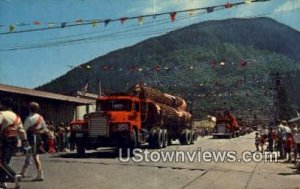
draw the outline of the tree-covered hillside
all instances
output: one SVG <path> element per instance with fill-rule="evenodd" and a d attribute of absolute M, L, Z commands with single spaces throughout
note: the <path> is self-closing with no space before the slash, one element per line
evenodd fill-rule
<path fill-rule="evenodd" d="M 271 19 L 263 18 L 256 19 L 233 19 L 221 21 L 211 21 L 197 24 L 169 33 L 165 35 L 147 40 L 133 46 L 118 50 L 90 61 L 70 71 L 38 89 L 66 94 L 71 94 L 80 89 L 88 83 L 88 92 L 97 93 L 99 80 L 101 81 L 103 89 L 108 92 L 114 91 L 123 92 L 137 82 L 142 82 L 166 92 L 182 96 L 190 102 L 194 117 L 202 117 L 219 109 L 227 108 L 246 115 L 255 116 L 264 114 L 270 116 L 274 110 L 274 99 L 278 94 L 275 87 L 275 75 L 279 75 L 282 82 L 281 88 L 286 92 L 286 100 L 282 101 L 290 112 L 294 109 L 298 109 L 299 103 L 295 98 L 300 89 L 293 85 L 300 65 L 300 33 Z"/>

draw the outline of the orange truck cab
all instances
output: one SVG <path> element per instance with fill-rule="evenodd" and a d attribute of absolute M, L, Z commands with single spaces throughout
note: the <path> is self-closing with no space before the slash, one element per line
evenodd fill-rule
<path fill-rule="evenodd" d="M 168 115 L 168 112 L 163 112 L 162 109 L 163 106 L 158 104 L 147 98 L 140 98 L 135 96 L 115 94 L 112 96 L 103 96 L 98 99 L 96 105 L 96 111 L 85 115 L 83 120 L 79 120 L 71 122 L 71 140 L 77 147 L 77 153 L 81 156 L 85 154 L 85 149 L 94 149 L 105 146 L 137 148 L 136 147 L 142 144 L 148 143 L 151 147 L 160 148 L 166 147 L 170 142 L 170 140 L 186 136 L 181 140 L 191 144 L 194 139 L 196 134 L 192 132 L 190 122 L 185 118 L 180 118 Z"/>

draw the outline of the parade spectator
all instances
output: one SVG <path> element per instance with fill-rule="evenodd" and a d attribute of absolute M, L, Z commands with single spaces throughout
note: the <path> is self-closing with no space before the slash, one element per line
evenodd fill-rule
<path fill-rule="evenodd" d="M 260 137 L 258 132 L 256 132 L 255 141 L 256 151 L 259 151 Z"/>
<path fill-rule="evenodd" d="M 262 126 L 262 128 L 260 132 L 260 144 L 262 154 L 264 151 L 264 145 L 266 144 L 267 134 L 268 134 L 266 128 L 265 130 L 265 126 Z"/>
<path fill-rule="evenodd" d="M 58 150 L 59 152 L 63 152 L 65 148 L 65 143 L 66 139 L 65 134 L 65 126 L 64 122 L 60 122 L 60 123 L 57 129 L 57 138 Z"/>
<path fill-rule="evenodd" d="M 70 149 L 70 140 L 71 134 L 70 125 L 66 125 L 65 130 L 65 136 L 66 138 L 65 143 L 65 147 L 66 149 Z"/>
<path fill-rule="evenodd" d="M 55 135 L 54 137 L 55 133 L 55 129 L 53 125 L 49 125 L 51 126 L 48 126 L 48 128 L 51 132 L 52 133 L 52 137 L 50 138 L 48 138 L 48 152 L 52 154 L 54 154 L 56 152 L 55 147 Z"/>
<path fill-rule="evenodd" d="M 52 137 L 52 133 L 48 129 L 43 117 L 39 114 L 38 113 L 38 112 L 40 108 L 38 103 L 36 102 L 31 102 L 29 105 L 29 110 L 30 114 L 26 119 L 24 123 L 24 127 L 27 133 L 28 139 L 30 144 L 32 148 L 32 154 L 35 164 L 37 170 L 37 174 L 36 178 L 33 179 L 33 181 L 43 181 L 44 179 L 43 173 L 42 164 L 39 157 L 39 153 L 41 153 L 40 148 L 39 148 L 41 144 L 42 140 L 41 134 L 47 134 L 50 138 Z M 25 177 L 25 173 L 30 161 L 31 156 L 26 156 L 25 164 L 24 165 L 21 172 L 22 177 Z"/>
<path fill-rule="evenodd" d="M 300 129 L 298 126 L 297 131 L 295 138 L 296 150 L 295 156 L 294 154 L 296 160 L 295 163 L 298 171 L 300 171 L 300 164 L 297 160 L 298 157 L 300 157 Z"/>
<path fill-rule="evenodd" d="M 274 148 L 274 145 L 273 147 L 275 138 L 275 133 L 273 132 L 273 128 L 270 127 L 269 129 L 268 136 L 268 150 L 271 152 L 273 152 Z"/>
<path fill-rule="evenodd" d="M 291 133 L 287 133 L 286 137 L 286 141 L 284 146 L 285 148 L 286 155 L 288 156 L 287 162 L 290 163 L 291 163 L 292 159 L 291 154 L 292 149 L 294 146 L 294 142 L 293 137 Z"/>
<path fill-rule="evenodd" d="M 17 147 L 18 137 L 21 139 L 24 150 L 27 151 L 30 149 L 25 131 L 21 120 L 19 116 L 11 110 L 12 103 L 12 99 L 6 99 L 1 102 L 0 109 L 0 121 L 1 149 L 0 174 L 0 188 L 6 188 L 7 186 L 6 184 L 7 176 L 14 180 L 16 184 L 16 188 L 20 187 L 19 182 L 21 175 L 17 174 L 13 168 L 9 166 L 11 158 L 15 151 Z"/>
<path fill-rule="evenodd" d="M 283 138 L 285 133 L 285 129 L 284 125 L 286 124 L 286 121 L 281 121 L 283 122 L 278 121 L 279 123 L 279 125 L 277 127 L 277 145 L 279 153 L 279 159 L 284 159 L 286 158 L 284 150 L 283 142 Z"/>
<path fill-rule="evenodd" d="M 299 135 L 300 131 L 297 129 L 296 125 L 292 131 L 293 133 L 293 138 L 295 143 L 294 150 L 294 160 L 295 164 L 297 164 L 297 160 L 298 156 L 300 153 L 300 133 Z"/>

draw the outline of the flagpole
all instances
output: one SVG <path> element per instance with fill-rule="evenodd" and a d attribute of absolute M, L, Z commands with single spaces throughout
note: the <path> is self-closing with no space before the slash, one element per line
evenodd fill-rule
<path fill-rule="evenodd" d="M 101 96 L 102 93 L 102 89 L 101 82 L 100 79 L 98 84 L 99 86 L 99 92 L 98 96 L 101 97 L 102 95 Z"/>

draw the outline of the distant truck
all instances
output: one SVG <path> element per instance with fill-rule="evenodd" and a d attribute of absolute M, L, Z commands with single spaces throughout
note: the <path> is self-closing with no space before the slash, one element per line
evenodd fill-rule
<path fill-rule="evenodd" d="M 84 120 L 71 122 L 71 139 L 77 147 L 77 154 L 81 156 L 85 154 L 85 149 L 95 149 L 99 147 L 108 146 L 123 148 L 135 148 L 141 145 L 148 143 L 151 148 L 164 148 L 170 144 L 172 140 L 179 139 L 181 144 L 193 144 L 197 138 L 195 130 L 192 126 L 192 116 L 187 110 L 187 104 L 182 98 L 163 93 L 157 90 L 141 84 L 137 84 L 131 88 L 128 92 L 124 94 L 116 93 L 109 96 L 102 96 L 98 98 L 96 103 L 97 111 L 84 115 Z"/>
<path fill-rule="evenodd" d="M 226 137 L 228 138 L 239 137 L 240 133 L 240 128 L 237 121 L 235 116 L 230 112 L 228 111 L 224 111 L 224 113 L 218 113 L 216 117 L 216 125 L 214 129 L 212 134 L 213 138 Z"/>

